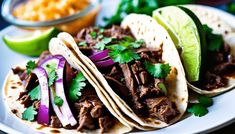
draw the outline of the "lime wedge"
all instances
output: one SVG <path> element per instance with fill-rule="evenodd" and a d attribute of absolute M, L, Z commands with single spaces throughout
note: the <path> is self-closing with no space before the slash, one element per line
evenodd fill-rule
<path fill-rule="evenodd" d="M 12 31 L 8 32 L 6 35 L 3 36 L 4 43 L 5 42 L 9 48 L 16 52 L 30 56 L 39 56 L 43 51 L 48 49 L 48 45 L 51 38 L 56 36 L 58 34 L 58 30 L 57 30 L 54 28 L 45 29 L 35 30 L 29 30 L 18 28 L 16 27 L 14 31 Z"/>
<path fill-rule="evenodd" d="M 186 73 L 187 78 L 189 82 L 193 82 L 199 80 L 201 65 L 201 43 L 200 34 L 198 30 L 197 24 L 196 24 L 191 16 L 190 16 L 183 10 L 179 7 L 173 6 L 167 6 L 169 7 L 160 8 L 154 11 L 153 13 L 153 17 L 163 26 L 167 29 L 177 48 L 181 47 L 181 51 L 180 53 L 181 57 Z"/>

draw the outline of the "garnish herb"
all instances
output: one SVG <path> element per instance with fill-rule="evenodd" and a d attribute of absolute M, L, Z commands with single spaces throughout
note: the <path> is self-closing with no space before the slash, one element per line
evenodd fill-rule
<path fill-rule="evenodd" d="M 62 106 L 64 101 L 62 101 L 64 100 L 60 98 L 62 97 L 56 96 L 54 98 L 54 104 L 58 106 Z"/>
<path fill-rule="evenodd" d="M 87 46 L 87 43 L 84 41 L 80 42 L 79 41 L 78 46 Z"/>
<path fill-rule="evenodd" d="M 93 39 L 95 39 L 97 37 L 97 33 L 95 32 L 91 32 L 90 34 Z"/>
<path fill-rule="evenodd" d="M 27 108 L 23 113 L 23 118 L 22 116 L 23 120 L 34 121 L 35 117 L 36 113 L 37 115 L 37 110 L 36 112 L 33 106 L 31 106 Z"/>
<path fill-rule="evenodd" d="M 195 116 L 199 116 L 200 117 L 206 115 L 208 112 L 207 108 L 201 104 L 199 103 L 195 104 L 191 107 L 189 108 L 188 109 L 187 111 L 195 115 Z"/>
<path fill-rule="evenodd" d="M 104 37 L 101 41 L 96 44 L 95 48 L 99 50 L 104 50 L 106 45 L 110 43 L 112 40 L 111 38 Z"/>
<path fill-rule="evenodd" d="M 162 92 L 166 95 L 167 95 L 167 90 L 164 83 L 160 82 L 159 84 L 158 82 L 158 86 Z"/>
<path fill-rule="evenodd" d="M 40 86 L 39 85 L 33 89 L 28 93 L 32 101 L 33 100 L 40 100 Z"/>
<path fill-rule="evenodd" d="M 72 81 L 72 83 L 69 90 L 69 98 L 73 101 L 74 101 L 78 100 L 81 95 L 81 91 L 86 85 L 85 80 L 86 82 L 86 79 L 82 73 L 80 71 Z"/>
<path fill-rule="evenodd" d="M 210 98 L 206 96 L 199 96 L 198 99 L 199 103 L 203 105 L 204 106 L 208 107 L 213 105 L 213 100 Z"/>
<path fill-rule="evenodd" d="M 36 64 L 35 61 L 31 61 L 30 59 L 29 63 L 28 61 L 26 66 L 27 70 L 27 74 L 30 74 L 32 70 L 36 68 Z"/>
<path fill-rule="evenodd" d="M 131 62 L 132 60 L 136 60 L 140 59 L 140 56 L 136 53 L 134 49 L 138 48 L 145 42 L 142 40 L 138 40 L 134 41 L 134 39 L 128 36 L 127 36 L 117 44 L 106 46 L 107 49 L 109 49 L 109 55 L 115 63 L 116 62 L 117 62 L 121 64 Z"/>
<path fill-rule="evenodd" d="M 145 67 L 148 72 L 156 78 L 163 78 L 168 77 L 166 76 L 170 73 L 171 69 L 171 66 L 169 64 L 165 64 L 159 63 L 153 64 L 147 61 L 145 61 L 144 64 Z"/>
<path fill-rule="evenodd" d="M 100 28 L 99 31 L 101 33 L 103 33 L 105 29 L 104 28 Z"/>
<path fill-rule="evenodd" d="M 198 99 L 198 103 L 191 104 L 193 105 L 187 109 L 189 110 L 187 110 L 187 111 L 195 115 L 195 116 L 199 116 L 200 117 L 206 115 L 208 113 L 208 109 L 207 108 L 212 105 L 213 105 L 213 100 L 210 98 L 206 96 L 199 96 Z"/>
<path fill-rule="evenodd" d="M 230 1 L 227 5 L 227 9 L 229 13 L 230 11 L 230 13 L 235 14 L 235 2 L 233 0 L 231 3 Z"/>
<path fill-rule="evenodd" d="M 52 64 L 47 64 L 45 70 L 46 68 L 46 70 L 48 74 L 48 85 L 49 87 L 53 85 L 53 84 L 57 78 L 58 77 L 56 73 L 56 65 L 58 64 L 56 64 L 50 63 Z"/>
<path fill-rule="evenodd" d="M 209 25 L 203 25 L 204 30 L 206 33 L 207 48 L 208 50 L 213 52 L 215 51 L 219 51 L 221 49 L 223 41 L 222 35 L 218 34 L 216 34 L 212 33 L 213 30 L 209 27 L 207 26 Z"/>

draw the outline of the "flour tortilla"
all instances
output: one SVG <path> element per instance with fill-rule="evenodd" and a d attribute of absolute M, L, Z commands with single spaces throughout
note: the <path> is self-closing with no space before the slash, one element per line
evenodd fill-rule
<path fill-rule="evenodd" d="M 213 29 L 213 33 L 222 35 L 225 42 L 230 46 L 232 55 L 235 56 L 235 32 L 233 28 L 224 21 L 223 20 L 218 14 L 209 8 L 204 7 L 206 6 L 190 5 L 188 5 L 184 7 L 186 7 L 193 11 L 197 16 L 202 23 L 202 24 L 206 24 Z M 200 94 L 203 94 L 209 96 L 215 96 L 235 88 L 235 81 L 234 77 L 229 77 L 228 75 L 228 84 L 226 87 L 216 88 L 218 89 L 213 89 L 209 91 L 198 88 L 189 83 L 188 84 L 189 88 L 195 91 Z"/>
<path fill-rule="evenodd" d="M 165 127 L 179 120 L 185 112 L 187 107 L 188 99 L 188 92 L 186 80 L 184 70 L 182 65 L 180 59 L 179 55 L 170 37 L 165 29 L 161 26 L 153 19 L 150 17 L 145 15 L 131 14 L 126 17 L 123 21 L 121 26 L 125 29 L 129 28 L 136 39 L 142 39 L 146 42 L 146 47 L 150 48 L 163 49 L 163 55 L 162 59 L 167 63 L 168 63 L 172 66 L 172 70 L 170 74 L 166 79 L 167 86 L 168 92 L 168 96 L 171 101 L 175 102 L 180 114 L 175 118 L 168 124 L 159 120 L 155 118 L 142 118 L 137 116 L 133 111 L 111 88 L 106 80 L 93 63 L 89 58 L 82 54 L 73 38 L 69 34 L 65 33 L 60 33 L 58 36 L 59 39 L 63 40 L 69 49 L 75 52 L 78 59 L 84 63 L 84 64 L 93 75 L 100 85 L 108 95 L 107 97 L 109 101 L 113 100 L 118 107 L 114 108 L 121 112 L 121 115 L 126 118 L 129 124 L 135 127 L 137 121 L 138 125 L 137 128 L 145 129 L 149 129 L 149 127 L 156 128 L 160 128 Z M 134 125 L 129 123 L 132 123 L 135 122 Z M 129 120 L 131 117 L 132 121 Z"/>

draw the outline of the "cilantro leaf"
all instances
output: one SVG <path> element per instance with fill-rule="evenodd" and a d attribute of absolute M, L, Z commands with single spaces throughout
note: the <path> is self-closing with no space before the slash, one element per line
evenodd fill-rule
<path fill-rule="evenodd" d="M 49 64 L 47 64 L 45 69 L 46 69 L 48 76 L 48 86 L 52 86 L 55 81 L 58 77 L 56 73 L 56 68 L 57 64 L 53 63 Z"/>
<path fill-rule="evenodd" d="M 83 42 L 79 42 L 78 45 L 79 46 L 87 46 L 87 45 L 86 41 L 81 41 Z"/>
<path fill-rule="evenodd" d="M 211 31 L 214 31 L 209 27 L 207 26 L 209 25 L 203 25 L 203 28 L 206 33 L 207 48 L 208 50 L 213 52 L 215 51 L 219 51 L 221 49 L 223 42 L 223 40 L 222 35 L 218 34 L 215 34 Z"/>
<path fill-rule="evenodd" d="M 126 49 L 122 51 L 116 50 L 114 50 L 109 52 L 109 56 L 111 57 L 114 62 L 117 62 L 121 64 L 131 62 L 132 60 L 136 60 L 140 59 L 140 57 L 135 51 L 128 49 Z M 123 49 L 121 46 L 119 49 Z"/>
<path fill-rule="evenodd" d="M 35 115 L 37 114 L 37 110 L 36 112 L 33 106 L 31 106 L 27 108 L 23 113 L 22 119 L 24 120 L 33 121 L 34 121 Z"/>
<path fill-rule="evenodd" d="M 102 33 L 106 30 L 104 28 L 100 28 L 99 31 L 101 33 Z"/>
<path fill-rule="evenodd" d="M 199 103 L 203 105 L 204 106 L 208 107 L 213 105 L 213 101 L 210 97 L 204 96 L 199 96 L 198 99 Z"/>
<path fill-rule="evenodd" d="M 27 70 L 27 74 L 30 74 L 32 70 L 36 68 L 36 64 L 35 61 L 31 61 L 30 59 L 29 63 L 28 61 L 26 66 Z"/>
<path fill-rule="evenodd" d="M 62 106 L 64 101 L 63 100 L 61 97 L 57 96 L 55 96 L 54 99 L 54 104 L 58 106 Z"/>
<path fill-rule="evenodd" d="M 28 93 L 32 101 L 33 100 L 40 100 L 40 86 L 39 85 L 33 89 Z"/>
<path fill-rule="evenodd" d="M 136 40 L 136 41 L 131 43 L 131 45 L 133 48 L 137 48 L 141 47 L 141 46 L 144 42 L 144 40 L 142 39 L 140 40 Z"/>
<path fill-rule="evenodd" d="M 197 104 L 193 104 L 193 106 L 187 109 L 187 111 L 195 115 L 196 116 L 200 117 L 206 115 L 208 113 L 208 109 L 206 107 L 199 103 L 195 103 Z"/>
<path fill-rule="evenodd" d="M 145 61 L 144 64 L 145 67 L 148 72 L 152 75 L 157 78 L 163 78 L 168 77 L 166 76 L 170 73 L 171 69 L 171 66 L 168 64 L 156 63 L 158 64 L 153 64 L 147 61 Z"/>
<path fill-rule="evenodd" d="M 165 83 L 160 82 L 159 84 L 158 82 L 158 86 L 162 92 L 166 95 L 167 95 L 167 90 L 164 84 Z"/>
<path fill-rule="evenodd" d="M 91 32 L 90 35 L 94 40 L 97 36 L 97 33 L 95 32 Z"/>
<path fill-rule="evenodd" d="M 72 83 L 69 89 L 69 98 L 73 101 L 74 101 L 78 100 L 81 95 L 81 91 L 86 85 L 85 80 L 86 82 L 86 79 L 82 73 L 80 71 L 72 81 Z"/>
<path fill-rule="evenodd" d="M 104 37 L 106 38 L 104 38 L 99 42 L 96 44 L 95 48 L 99 50 L 104 50 L 107 44 L 108 44 L 113 40 L 110 38 Z"/>

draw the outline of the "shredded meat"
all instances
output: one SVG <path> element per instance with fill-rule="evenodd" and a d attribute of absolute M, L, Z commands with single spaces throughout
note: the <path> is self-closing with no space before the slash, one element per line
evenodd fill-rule
<path fill-rule="evenodd" d="M 105 131 L 106 130 L 112 127 L 114 123 L 112 119 L 111 120 L 110 116 L 105 116 L 100 118 L 99 117 L 98 123 L 99 121 L 99 126 L 101 130 L 100 133 L 104 133 Z"/>
<path fill-rule="evenodd" d="M 79 121 L 79 125 L 77 128 L 78 131 L 83 131 L 83 129 L 95 129 L 98 127 L 100 128 L 102 132 L 106 132 L 106 131 L 109 127 L 109 123 L 113 120 L 112 116 L 108 113 L 103 104 L 99 99 L 96 94 L 94 90 L 88 86 L 86 89 L 82 90 L 82 95 L 79 101 L 74 104 L 76 109 L 79 113 L 77 117 L 77 118 Z M 105 121 L 109 119 L 111 120 L 107 121 Z M 97 124 L 99 121 L 99 125 Z"/>
<path fill-rule="evenodd" d="M 171 101 L 166 97 L 156 97 L 158 98 L 154 98 L 146 99 L 146 102 L 150 112 L 150 116 L 157 117 L 161 120 L 168 123 L 172 118 L 173 117 L 177 115 L 178 114 L 176 110 L 175 110 Z"/>
<path fill-rule="evenodd" d="M 58 117 L 56 116 L 51 116 L 51 126 L 54 128 L 62 128 L 63 127 Z"/>

